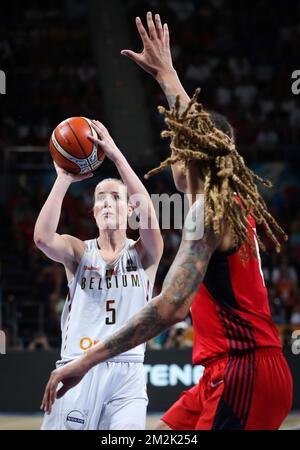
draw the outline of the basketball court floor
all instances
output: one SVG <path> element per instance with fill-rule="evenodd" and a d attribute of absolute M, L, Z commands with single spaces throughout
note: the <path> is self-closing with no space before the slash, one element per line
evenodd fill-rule
<path fill-rule="evenodd" d="M 0 430 L 39 430 L 42 420 L 42 414 L 37 413 L 33 415 L 9 414 L 0 414 Z M 283 430 L 291 429 L 300 430 L 300 412 L 292 412 L 288 417 L 283 424 L 281 428 Z M 156 414 L 152 414 L 147 416 L 147 430 L 154 430 L 157 423 L 162 414 L 158 413 Z"/>

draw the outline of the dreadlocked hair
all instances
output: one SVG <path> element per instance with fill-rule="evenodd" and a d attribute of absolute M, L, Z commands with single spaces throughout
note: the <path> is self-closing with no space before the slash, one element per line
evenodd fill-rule
<path fill-rule="evenodd" d="M 257 224 L 262 225 L 265 233 L 275 247 L 277 253 L 281 247 L 279 240 L 288 238 L 286 234 L 268 211 L 266 204 L 258 190 L 257 183 L 261 183 L 266 187 L 272 187 L 271 181 L 261 178 L 247 167 L 242 156 L 238 152 L 235 145 L 232 128 L 223 116 L 205 111 L 202 105 L 197 100 L 200 89 L 196 90 L 183 113 L 180 109 L 179 95 L 171 110 L 166 110 L 163 106 L 158 107 L 159 112 L 165 115 L 165 122 L 169 128 L 161 133 L 161 138 L 171 138 L 171 145 L 172 155 L 163 161 L 160 166 L 148 172 L 145 176 L 146 179 L 179 161 L 184 161 L 186 171 L 191 160 L 196 162 L 199 171 L 199 175 L 204 182 L 205 226 L 212 226 L 215 236 L 220 236 L 224 222 L 224 216 L 233 232 L 235 244 L 240 247 L 240 256 L 243 262 L 247 261 L 249 257 L 245 243 L 249 245 L 252 255 L 257 256 L 254 243 L 249 232 L 250 223 L 248 219 L 249 214 L 253 217 Z M 259 246 L 265 252 L 266 247 L 260 235 L 254 230 Z M 223 118 L 223 124 L 218 123 L 220 118 Z"/>

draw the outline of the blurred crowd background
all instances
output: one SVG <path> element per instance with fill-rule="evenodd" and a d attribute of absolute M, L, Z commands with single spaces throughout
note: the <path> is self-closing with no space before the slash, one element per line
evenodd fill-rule
<path fill-rule="evenodd" d="M 7 95 L 0 97 L 0 161 L 4 184 L 1 203 L 1 289 L 1 327 L 7 334 L 7 350 L 60 347 L 60 316 L 67 293 L 67 286 L 63 267 L 45 257 L 35 246 L 33 240 L 34 223 L 55 179 L 49 153 L 46 149 L 38 155 L 32 151 L 15 153 L 9 149 L 13 146 L 47 147 L 52 129 L 63 119 L 76 115 L 100 119 L 110 128 L 110 111 L 102 106 L 103 86 L 99 85 L 93 56 L 88 18 L 88 2 L 71 1 L 42 3 L 29 0 L 23 8 L 17 7 L 15 0 L 2 5 L 4 13 L 0 18 L 0 42 L 1 68 L 7 73 Z M 272 251 L 262 256 L 262 267 L 269 294 L 271 311 L 284 345 L 290 344 L 291 329 L 300 328 L 300 304 L 299 287 L 300 265 L 300 208 L 299 183 L 300 107 L 299 98 L 291 93 L 291 72 L 299 68 L 300 2 L 290 0 L 288 9 L 285 0 L 268 1 L 259 0 L 246 6 L 244 2 L 219 0 L 166 0 L 138 1 L 125 1 L 131 48 L 138 50 L 142 47 L 133 23 L 137 13 L 143 17 L 147 11 L 159 12 L 169 25 L 174 65 L 188 93 L 192 94 L 196 87 L 202 87 L 201 100 L 206 107 L 225 114 L 235 129 L 238 146 L 245 159 L 259 170 L 270 169 L 264 174 L 274 182 L 276 189 L 268 193 L 267 201 L 271 211 L 289 235 L 289 239 L 278 256 Z M 59 232 L 72 234 L 83 240 L 95 237 L 97 232 L 91 211 L 94 185 L 99 178 L 114 174 L 112 166 L 105 162 L 105 174 L 99 170 L 91 183 L 84 183 L 68 193 L 63 204 Z M 162 92 L 153 79 L 140 70 L 148 116 L 144 119 L 149 121 L 152 132 L 153 160 L 140 163 L 141 156 L 127 158 L 141 177 L 158 161 L 168 144 L 160 141 L 160 131 L 165 127 L 156 106 L 166 103 Z M 147 344 L 155 349 L 191 346 L 193 339 L 192 322 L 188 319 Z M 163 231 L 165 246 L 155 285 L 155 293 L 160 292 L 163 279 L 176 253 L 180 239 L 180 230 Z M 145 184 L 151 193 L 175 193 L 175 188 L 168 172 L 157 176 Z M 38 156 L 41 166 L 37 169 L 35 163 Z"/>

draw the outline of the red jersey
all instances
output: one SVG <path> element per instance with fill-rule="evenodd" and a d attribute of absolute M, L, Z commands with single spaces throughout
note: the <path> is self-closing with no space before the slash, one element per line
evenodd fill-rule
<path fill-rule="evenodd" d="M 205 365 L 212 360 L 230 354 L 243 352 L 265 347 L 282 348 L 276 327 L 271 316 L 267 291 L 264 282 L 261 266 L 258 245 L 252 228 L 255 228 L 255 222 L 252 217 L 248 217 L 251 226 L 247 227 L 257 252 L 258 258 L 252 255 L 249 245 L 245 243 L 249 255 L 249 259 L 244 266 L 240 259 L 239 251 L 227 252 L 215 251 L 210 259 L 204 279 L 194 300 L 191 309 L 194 331 L 193 363 Z"/>

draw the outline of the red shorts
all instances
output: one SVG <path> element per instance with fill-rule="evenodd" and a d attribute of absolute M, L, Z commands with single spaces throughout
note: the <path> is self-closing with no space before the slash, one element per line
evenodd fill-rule
<path fill-rule="evenodd" d="M 262 429 L 267 430 L 278 429 L 290 411 L 292 403 L 292 379 L 289 367 L 280 349 L 270 349 L 266 348 L 236 356 L 226 356 L 207 365 L 199 384 L 184 392 L 179 399 L 165 414 L 161 420 L 174 430 L 218 430 L 222 429 L 251 430 L 257 430 Z"/>

